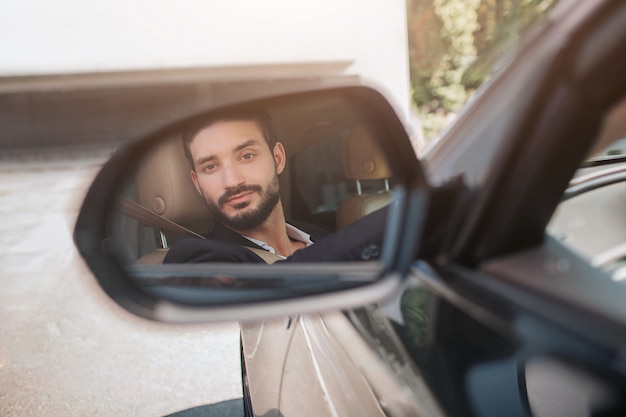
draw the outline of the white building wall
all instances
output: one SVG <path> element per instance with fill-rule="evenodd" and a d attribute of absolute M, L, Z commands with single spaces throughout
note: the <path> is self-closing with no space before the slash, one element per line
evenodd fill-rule
<path fill-rule="evenodd" d="M 345 62 L 343 74 L 358 75 L 365 84 L 378 88 L 388 97 L 405 118 L 409 116 L 410 98 L 405 0 L 90 0 L 4 0 L 0 6 L 0 76 L 42 75 L 224 66 L 228 67 L 265 65 Z"/>

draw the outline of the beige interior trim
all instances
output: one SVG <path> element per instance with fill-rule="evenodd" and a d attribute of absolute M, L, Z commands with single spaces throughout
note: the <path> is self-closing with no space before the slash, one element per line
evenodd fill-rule
<path fill-rule="evenodd" d="M 261 249 L 244 246 L 247 249 L 251 251 L 260 257 L 268 264 L 272 264 L 277 261 L 282 259 L 280 257 L 269 252 L 265 250 Z"/>

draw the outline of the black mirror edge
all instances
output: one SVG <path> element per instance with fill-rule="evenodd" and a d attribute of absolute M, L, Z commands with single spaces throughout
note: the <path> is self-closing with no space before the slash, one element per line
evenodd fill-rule
<path fill-rule="evenodd" d="M 75 225 L 74 236 L 76 247 L 105 293 L 118 304 L 135 315 L 151 320 L 170 322 L 202 322 L 258 319 L 261 310 L 264 317 L 284 315 L 288 313 L 306 312 L 353 307 L 382 299 L 391 295 L 400 284 L 414 257 L 420 238 L 420 233 L 407 233 L 407 227 L 416 227 L 424 216 L 415 207 L 425 207 L 429 188 L 425 175 L 412 147 L 406 131 L 395 111 L 381 93 L 369 87 L 360 86 L 319 89 L 246 100 L 226 106 L 217 106 L 202 113 L 175 123 L 144 138 L 129 143 L 118 150 L 96 176 L 84 200 Z M 105 215 L 112 205 L 120 182 L 128 168 L 137 161 L 137 157 L 159 139 L 180 130 L 185 125 L 221 108 L 249 103 L 307 95 L 344 94 L 358 104 L 373 123 L 381 128 L 388 141 L 385 152 L 393 163 L 394 174 L 406 188 L 406 193 L 395 211 L 395 222 L 390 222 L 391 230 L 386 237 L 395 250 L 385 250 L 382 261 L 390 266 L 389 271 L 378 281 L 366 286 L 338 292 L 270 303 L 213 307 L 191 307 L 156 299 L 141 291 L 128 277 L 110 253 L 105 250 L 106 228 Z M 418 227 L 413 231 L 417 232 L 422 228 Z"/>
<path fill-rule="evenodd" d="M 254 322 L 260 319 L 266 319 L 283 317 L 294 314 L 315 313 L 348 309 L 379 301 L 389 297 L 401 286 L 403 278 L 399 273 L 388 273 L 381 279 L 374 283 L 346 290 L 300 298 L 287 299 L 261 303 L 253 303 L 214 307 L 200 307 L 186 306 L 166 301 L 158 301 L 150 312 L 150 317 L 142 316 L 160 322 L 185 324 L 229 321 Z M 141 311 L 127 308 L 131 305 L 124 306 L 137 315 Z"/>

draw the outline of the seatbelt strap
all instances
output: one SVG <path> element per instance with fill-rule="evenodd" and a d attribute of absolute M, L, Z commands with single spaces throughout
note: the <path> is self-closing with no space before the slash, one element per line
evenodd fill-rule
<path fill-rule="evenodd" d="M 148 209 L 125 196 L 121 196 L 117 204 L 118 209 L 123 213 L 133 218 L 144 222 L 168 231 L 180 233 L 199 238 L 204 239 L 207 238 L 170 220 Z M 262 249 L 245 246 L 243 246 L 263 259 L 266 263 L 271 264 L 281 259 L 280 257 Z"/>
<path fill-rule="evenodd" d="M 121 196 L 118 202 L 117 206 L 120 211 L 128 216 L 168 231 L 180 233 L 204 239 L 207 239 L 205 237 L 170 220 L 148 209 L 125 196 Z"/>

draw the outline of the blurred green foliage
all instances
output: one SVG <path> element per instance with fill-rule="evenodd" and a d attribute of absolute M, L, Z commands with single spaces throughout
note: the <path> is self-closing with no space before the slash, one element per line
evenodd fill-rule
<path fill-rule="evenodd" d="M 426 139 L 432 139 L 471 95 L 489 76 L 503 53 L 515 46 L 523 29 L 542 16 L 558 0 L 407 0 L 410 69 L 413 100 L 423 125 Z"/>

